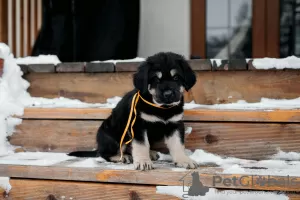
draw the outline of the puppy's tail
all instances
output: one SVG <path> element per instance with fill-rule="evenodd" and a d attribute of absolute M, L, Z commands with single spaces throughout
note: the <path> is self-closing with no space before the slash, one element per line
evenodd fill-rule
<path fill-rule="evenodd" d="M 83 157 L 97 157 L 97 150 L 93 151 L 75 151 L 68 154 L 67 154 L 68 156 Z"/>

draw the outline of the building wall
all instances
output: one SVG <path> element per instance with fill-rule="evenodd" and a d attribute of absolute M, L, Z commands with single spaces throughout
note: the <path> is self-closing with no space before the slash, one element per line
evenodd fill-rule
<path fill-rule="evenodd" d="M 138 57 L 146 57 L 160 51 L 171 51 L 182 54 L 187 58 L 191 57 L 190 56 L 190 0 L 141 0 L 141 12 L 140 23 L 139 44 Z"/>

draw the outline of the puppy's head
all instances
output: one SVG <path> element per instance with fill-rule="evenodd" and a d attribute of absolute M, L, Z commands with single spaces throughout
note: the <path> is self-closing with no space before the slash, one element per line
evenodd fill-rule
<path fill-rule="evenodd" d="M 185 59 L 180 55 L 173 53 L 169 52 L 167 53 L 159 53 L 149 57 L 140 66 L 138 70 L 134 75 L 134 86 L 144 94 L 148 94 L 152 95 L 152 99 L 155 104 L 160 105 L 166 105 L 170 106 L 179 104 L 184 93 L 184 90 L 188 91 L 191 87 L 192 88 L 196 81 L 196 77 L 194 73 Z"/>

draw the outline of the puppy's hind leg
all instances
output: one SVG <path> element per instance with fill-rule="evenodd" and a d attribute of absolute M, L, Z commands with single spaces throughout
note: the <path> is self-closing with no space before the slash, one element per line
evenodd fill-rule
<path fill-rule="evenodd" d="M 152 161 L 157 161 L 159 158 L 160 157 L 157 151 L 151 150 L 150 151 L 150 157 Z"/>

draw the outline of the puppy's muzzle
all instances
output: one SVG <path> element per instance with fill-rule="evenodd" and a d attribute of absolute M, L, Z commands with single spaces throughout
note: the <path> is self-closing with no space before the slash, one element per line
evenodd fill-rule
<path fill-rule="evenodd" d="M 167 90 L 163 92 L 163 96 L 165 99 L 169 99 L 174 97 L 174 94 L 171 90 Z"/>

